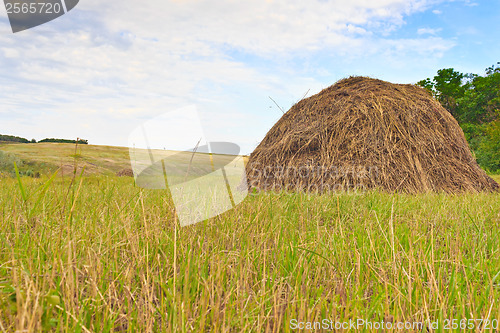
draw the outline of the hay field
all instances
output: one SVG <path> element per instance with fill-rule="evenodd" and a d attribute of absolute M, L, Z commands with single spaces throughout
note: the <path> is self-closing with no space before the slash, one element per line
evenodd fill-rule
<path fill-rule="evenodd" d="M 358 194 L 322 195 L 290 194 L 261 194 L 249 197 L 235 209 L 220 216 L 192 226 L 181 228 L 175 224 L 173 207 L 168 192 L 135 188 L 132 178 L 95 174 L 89 176 L 42 178 L 1 179 L 0 202 L 0 332 L 289 332 L 302 323 L 329 320 L 333 323 L 361 319 L 376 322 L 422 322 L 439 320 L 443 328 L 447 319 L 500 319 L 500 194 L 390 194 L 374 191 Z M 371 331 L 369 327 L 361 326 L 360 331 Z"/>
<path fill-rule="evenodd" d="M 29 162 L 43 163 L 46 167 L 39 171 L 46 174 L 61 168 L 64 176 L 72 174 L 76 160 L 78 173 L 84 166 L 86 175 L 95 174 L 113 175 L 118 171 L 125 168 L 130 168 L 129 149 L 125 147 L 102 146 L 96 145 L 78 145 L 75 151 L 75 144 L 59 143 L 13 144 L 5 143 L 0 143 L 0 151 L 14 154 L 23 160 Z"/>

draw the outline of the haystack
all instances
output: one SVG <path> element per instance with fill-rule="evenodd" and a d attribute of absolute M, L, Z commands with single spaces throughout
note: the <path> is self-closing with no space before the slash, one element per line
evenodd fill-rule
<path fill-rule="evenodd" d="M 126 169 L 122 169 L 117 172 L 116 171 L 116 176 L 121 177 L 133 177 L 134 175 L 133 170 L 130 168 L 124 168 Z"/>
<path fill-rule="evenodd" d="M 326 191 L 379 188 L 384 190 L 414 193 L 436 191 L 455 193 L 465 191 L 498 191 L 499 185 L 484 172 L 476 162 L 469 148 L 463 133 L 456 120 L 423 88 L 407 84 L 396 84 L 365 77 L 351 77 L 342 80 L 311 97 L 298 102 L 276 123 L 251 155 L 247 164 L 247 178 L 249 187 L 263 190 Z"/>

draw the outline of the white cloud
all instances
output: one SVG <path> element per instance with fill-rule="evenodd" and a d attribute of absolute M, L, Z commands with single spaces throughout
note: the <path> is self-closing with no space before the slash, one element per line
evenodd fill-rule
<path fill-rule="evenodd" d="M 118 2 L 108 2 L 104 5 L 102 1 L 90 0 L 87 7 L 95 10 L 100 9 L 104 11 L 107 26 L 114 31 L 125 29 L 130 30 L 140 36 L 154 36 L 159 39 L 170 40 L 177 38 L 227 45 L 253 53 L 263 55 L 301 50 L 316 50 L 320 46 L 342 46 L 345 41 L 345 27 L 357 27 L 361 29 L 380 30 L 390 29 L 403 23 L 403 16 L 424 10 L 434 2 L 425 0 L 385 0 L 379 1 L 355 0 L 347 2 L 341 0 L 302 2 L 304 1 L 277 0 L 271 1 L 261 0 L 238 2 L 229 0 L 213 1 L 206 0 L 164 1 L 138 2 L 134 0 L 126 0 Z"/>
<path fill-rule="evenodd" d="M 431 28 L 420 28 L 417 30 L 417 34 L 420 35 L 436 35 L 443 29 L 439 28 L 435 29 Z"/>
<path fill-rule="evenodd" d="M 473 7 L 480 5 L 477 2 L 470 0 L 464 0 L 466 6 Z"/>
<path fill-rule="evenodd" d="M 1 50 L 3 53 L 5 58 L 15 58 L 19 57 L 19 52 L 17 49 L 13 48 L 1 48 Z"/>
<path fill-rule="evenodd" d="M 363 28 L 350 24 L 348 24 L 346 28 L 347 32 L 354 34 L 362 35 L 371 34 L 370 32 Z"/>

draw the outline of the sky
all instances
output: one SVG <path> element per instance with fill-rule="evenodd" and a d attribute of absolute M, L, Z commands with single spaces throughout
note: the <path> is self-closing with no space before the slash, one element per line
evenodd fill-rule
<path fill-rule="evenodd" d="M 165 118 L 164 114 L 184 108 L 196 107 L 205 136 L 211 141 L 230 141 L 238 144 L 244 153 L 250 153 L 282 114 L 303 97 L 315 94 L 339 80 L 352 75 L 368 76 L 396 83 L 413 83 L 435 75 L 438 69 L 452 67 L 463 73 L 483 73 L 484 69 L 500 61 L 500 0 L 346 0 L 258 0 L 246 1 L 224 0 L 108 0 L 82 0 L 72 11 L 46 24 L 13 34 L 4 7 L 0 11 L 0 133 L 36 139 L 51 137 L 71 139 L 85 138 L 90 144 L 128 146 L 131 134 L 142 124 Z M 189 137 L 192 130 L 179 122 L 180 132 Z"/>

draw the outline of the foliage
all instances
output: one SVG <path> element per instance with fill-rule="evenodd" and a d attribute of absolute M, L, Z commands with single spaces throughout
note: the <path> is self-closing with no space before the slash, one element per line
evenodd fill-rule
<path fill-rule="evenodd" d="M 428 78 L 417 83 L 419 85 L 425 88 L 432 93 L 435 98 L 450 112 L 456 117 L 457 100 L 463 96 L 464 90 L 462 83 L 465 75 L 456 71 L 452 68 L 438 70 L 437 75 L 431 80 Z"/>
<path fill-rule="evenodd" d="M 1 135 L 0 133 L 0 141 L 16 142 L 21 143 L 29 143 L 30 141 L 24 138 L 15 136 L 7 135 Z"/>
<path fill-rule="evenodd" d="M 52 143 L 69 143 L 88 144 L 88 140 L 82 139 L 73 140 L 63 139 L 50 138 L 46 138 L 39 141 L 39 143 L 45 143 L 43 142 Z"/>
<path fill-rule="evenodd" d="M 7 153 L 2 151 L 0 151 L 0 173 L 3 175 L 14 176 L 15 174 L 15 169 L 14 165 L 16 164 L 18 165 L 22 165 L 22 162 L 19 157 L 11 153 Z"/>
<path fill-rule="evenodd" d="M 23 143 L 37 143 L 36 139 L 32 138 L 34 139 L 28 140 L 28 139 L 16 136 L 8 135 L 4 135 L 0 134 L 0 141 Z M 38 141 L 41 143 L 45 142 L 54 143 L 69 143 L 76 144 L 74 143 L 83 144 L 88 144 L 88 140 L 79 138 L 76 139 L 78 140 L 59 139 L 55 138 L 48 138 Z"/>
<path fill-rule="evenodd" d="M 485 133 L 484 139 L 480 142 L 478 151 L 482 154 L 478 158 L 480 164 L 484 165 L 486 169 L 487 169 L 493 172 L 500 170 L 500 118 L 494 121 L 489 123 L 485 127 L 484 133 Z"/>
<path fill-rule="evenodd" d="M 456 118 L 462 128 L 470 146 L 476 156 L 478 163 L 484 168 L 492 172 L 500 172 L 499 156 L 500 152 L 499 146 L 500 138 L 498 132 L 498 123 L 500 119 L 500 62 L 486 69 L 484 75 L 472 74 L 463 74 L 451 68 L 439 70 L 432 80 L 428 78 L 420 81 L 417 84 L 426 89 Z"/>
<path fill-rule="evenodd" d="M 33 161 L 27 161 L 23 160 L 14 154 L 8 152 L 0 151 L 0 176 L 4 176 L 16 177 L 16 165 L 18 168 L 19 175 L 23 176 L 23 175 L 35 178 L 39 178 L 42 170 L 48 170 L 52 171 L 54 168 L 44 163 Z"/>
<path fill-rule="evenodd" d="M 459 107 L 458 120 L 463 123 L 482 123 L 491 122 L 498 118 L 498 112 L 500 109 L 500 71 L 496 71 L 484 77 L 476 75 L 471 76 L 471 81 L 464 85 L 465 91 L 462 97 L 458 101 Z"/>

